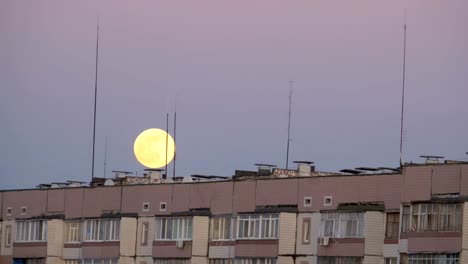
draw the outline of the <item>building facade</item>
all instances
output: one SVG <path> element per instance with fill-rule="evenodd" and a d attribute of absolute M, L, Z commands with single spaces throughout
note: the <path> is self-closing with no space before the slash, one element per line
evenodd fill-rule
<path fill-rule="evenodd" d="M 0 264 L 246 264 L 365 264 L 468 263 L 468 163 L 406 164 L 400 172 L 350 175 L 346 174 L 302 174 L 264 177 L 256 176 L 204 182 L 182 183 L 126 184 L 113 186 L 54 188 L 0 191 Z"/>

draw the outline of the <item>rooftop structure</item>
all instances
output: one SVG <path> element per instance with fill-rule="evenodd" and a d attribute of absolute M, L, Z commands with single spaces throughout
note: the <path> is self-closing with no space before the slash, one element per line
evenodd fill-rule
<path fill-rule="evenodd" d="M 0 263 L 49 264 L 111 264 L 186 264 L 190 263 L 211 264 L 268 264 L 409 263 L 468 263 L 468 249 L 462 245 L 468 244 L 468 161 L 443 161 L 405 164 L 402 168 L 362 167 L 344 170 L 340 173 L 318 172 L 312 162 L 300 161 L 296 170 L 288 170 L 261 163 L 256 171 L 237 171 L 233 177 L 202 175 L 166 178 L 162 170 L 146 170 L 144 176 L 136 176 L 128 172 L 116 171 L 113 179 L 97 178 L 89 185 L 79 182 L 42 184 L 34 189 L 0 191 Z"/>

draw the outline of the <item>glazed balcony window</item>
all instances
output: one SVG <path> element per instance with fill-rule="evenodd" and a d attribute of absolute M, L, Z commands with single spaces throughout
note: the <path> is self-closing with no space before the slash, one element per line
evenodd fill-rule
<path fill-rule="evenodd" d="M 85 220 L 85 241 L 118 241 L 120 233 L 120 219 L 97 219 L 93 220 Z"/>
<path fill-rule="evenodd" d="M 237 219 L 237 239 L 278 239 L 279 221 L 278 214 L 264 214 L 262 215 L 240 215 Z"/>
<path fill-rule="evenodd" d="M 33 221 L 18 221 L 16 224 L 16 242 L 27 242 L 42 241 L 46 241 L 47 229 L 47 220 L 35 220 Z"/>
<path fill-rule="evenodd" d="M 156 237 L 155 235 L 156 240 L 192 240 L 192 218 L 160 218 L 156 220 Z"/>
<path fill-rule="evenodd" d="M 364 213 L 351 212 L 349 213 L 322 213 L 321 218 L 321 237 L 347 238 L 352 237 L 363 237 L 364 223 Z"/>
<path fill-rule="evenodd" d="M 459 253 L 455 253 L 453 254 L 417 254 L 409 255 L 408 260 L 408 264 L 430 263 L 434 263 L 453 264 L 459 264 L 460 262 Z"/>
<path fill-rule="evenodd" d="M 154 260 L 154 264 L 190 264 L 190 259 L 186 258 L 155 258 Z"/>
<path fill-rule="evenodd" d="M 442 232 L 456 232 L 461 231 L 462 221 L 462 207 L 460 203 L 455 203 L 451 204 L 418 204 L 403 206 L 402 211 L 402 232 L 414 231 L 419 232 L 433 231 Z"/>
<path fill-rule="evenodd" d="M 84 259 L 82 263 L 85 264 L 117 264 L 118 262 L 118 260 L 116 259 Z"/>
<path fill-rule="evenodd" d="M 233 226 L 232 224 L 234 221 L 232 217 L 213 217 L 215 218 L 211 218 L 210 231 L 210 239 L 214 241 L 231 240 L 233 237 Z"/>
<path fill-rule="evenodd" d="M 65 222 L 65 243 L 78 243 L 80 242 L 81 224 L 80 222 Z"/>
<path fill-rule="evenodd" d="M 238 259 L 234 259 L 234 264 L 276 264 L 276 258 L 240 258 Z"/>

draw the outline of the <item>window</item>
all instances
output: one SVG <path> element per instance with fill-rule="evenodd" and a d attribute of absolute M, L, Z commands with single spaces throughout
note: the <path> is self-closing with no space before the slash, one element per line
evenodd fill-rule
<path fill-rule="evenodd" d="M 26 209 L 28 209 L 24 206 L 22 207 L 21 208 L 21 215 L 26 215 Z"/>
<path fill-rule="evenodd" d="M 385 236 L 386 238 L 397 239 L 398 237 L 399 224 L 399 220 L 400 214 L 398 213 L 387 213 L 386 222 L 386 231 Z"/>
<path fill-rule="evenodd" d="M 118 260 L 116 259 L 84 259 L 82 263 L 83 264 L 117 264 L 118 262 Z"/>
<path fill-rule="evenodd" d="M 156 240 L 192 240 L 192 218 L 160 218 L 156 220 Z"/>
<path fill-rule="evenodd" d="M 8 207 L 7 210 L 7 216 L 11 216 L 12 212 L 12 208 L 10 207 Z"/>
<path fill-rule="evenodd" d="M 80 238 L 80 227 L 81 223 L 79 222 L 65 222 L 65 243 L 76 243 L 81 241 Z"/>
<path fill-rule="evenodd" d="M 165 202 L 160 202 L 160 211 L 166 211 L 167 205 L 167 203 Z"/>
<path fill-rule="evenodd" d="M 17 227 L 16 232 L 16 241 L 18 242 L 35 241 L 45 241 L 46 239 L 47 227 L 47 221 L 43 220 L 37 220 L 35 221 L 18 221 L 16 227 Z"/>
<path fill-rule="evenodd" d="M 150 203 L 147 202 L 143 203 L 142 210 L 142 211 L 147 212 L 149 211 L 149 204 Z"/>
<path fill-rule="evenodd" d="M 36 258 L 38 259 L 27 259 L 22 263 L 27 264 L 44 264 L 46 263 L 45 259 L 41 258 Z"/>
<path fill-rule="evenodd" d="M 324 199 L 324 206 L 332 206 L 332 196 L 325 196 Z"/>
<path fill-rule="evenodd" d="M 80 261 L 81 260 L 65 260 L 65 264 L 81 264 Z"/>
<path fill-rule="evenodd" d="M 120 223 L 120 219 L 97 219 L 95 220 L 86 220 L 85 225 L 85 241 L 119 241 Z M 86 264 L 88 263 L 83 263 Z"/>
<path fill-rule="evenodd" d="M 230 217 L 215 217 L 211 219 L 210 232 L 210 239 L 213 240 L 228 240 L 232 239 L 232 218 Z"/>
<path fill-rule="evenodd" d="M 238 217 L 238 228 L 237 237 L 240 239 L 278 239 L 278 225 L 279 219 L 277 214 L 266 214 L 264 215 L 242 215 Z"/>
<path fill-rule="evenodd" d="M 276 264 L 276 258 L 240 258 L 234 260 L 234 264 Z"/>
<path fill-rule="evenodd" d="M 309 244 L 310 242 L 310 238 L 311 228 L 310 230 L 311 219 L 309 218 L 305 218 L 303 219 L 302 232 L 302 244 Z"/>
<path fill-rule="evenodd" d="M 362 258 L 358 257 L 318 257 L 317 262 L 317 264 L 362 264 Z"/>
<path fill-rule="evenodd" d="M 148 243 L 149 225 L 149 223 L 147 222 L 143 222 L 142 226 L 141 237 L 141 245 L 146 246 Z"/>
<path fill-rule="evenodd" d="M 416 204 L 411 207 L 411 231 L 416 231 L 420 232 L 427 231 L 461 231 L 461 223 L 462 219 L 461 214 L 461 203 L 455 204 Z M 410 230 L 407 228 L 403 229 L 402 227 L 402 232 L 406 232 Z M 406 218 L 405 221 L 409 221 Z M 410 225 L 405 222 L 405 226 L 407 224 Z"/>
<path fill-rule="evenodd" d="M 5 247 L 10 247 L 11 245 L 11 225 L 5 225 Z"/>
<path fill-rule="evenodd" d="M 397 258 L 395 257 L 391 258 L 384 258 L 384 264 L 398 264 L 397 262 Z"/>
<path fill-rule="evenodd" d="M 312 198 L 310 197 L 304 197 L 304 207 L 311 207 L 312 203 Z"/>
<path fill-rule="evenodd" d="M 364 223 L 364 213 L 349 212 L 351 213 L 322 213 L 321 218 L 321 237 L 333 237 L 337 238 L 356 237 L 363 237 Z"/>
<path fill-rule="evenodd" d="M 417 254 L 409 255 L 408 262 L 408 264 L 430 263 L 434 263 L 453 264 L 459 264 L 460 262 L 459 255 L 460 254 L 457 253 L 453 254 Z"/>
<path fill-rule="evenodd" d="M 209 262 L 209 264 L 228 264 L 232 263 L 233 260 L 231 259 L 210 259 Z"/>
<path fill-rule="evenodd" d="M 401 232 L 404 233 L 410 231 L 410 222 L 411 218 L 410 213 L 410 205 L 404 205 L 402 208 L 402 215 Z"/>
<path fill-rule="evenodd" d="M 154 260 L 154 264 L 190 264 L 190 259 L 184 258 L 155 258 Z"/>

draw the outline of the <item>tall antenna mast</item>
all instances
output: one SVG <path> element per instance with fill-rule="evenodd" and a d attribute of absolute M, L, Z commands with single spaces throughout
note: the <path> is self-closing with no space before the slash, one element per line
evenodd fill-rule
<path fill-rule="evenodd" d="M 168 136 L 169 130 L 168 132 L 169 128 L 169 115 L 170 114 L 166 113 L 166 149 L 165 162 L 166 166 L 165 164 L 165 169 L 166 179 L 168 175 L 167 167 L 168 167 L 167 163 L 168 157 Z"/>
<path fill-rule="evenodd" d="M 406 9 L 404 12 L 404 25 L 403 29 L 404 29 L 403 35 L 404 33 L 403 44 L 403 59 L 402 80 L 402 90 L 401 107 L 401 111 L 400 130 L 400 167 L 404 166 L 403 165 L 403 140 L 404 120 L 404 108 L 405 88 L 405 80 L 406 52 L 406 32 L 407 28 L 406 23 Z"/>
<path fill-rule="evenodd" d="M 294 81 L 290 80 L 289 83 L 289 103 L 288 122 L 288 126 L 287 137 L 287 141 L 286 160 L 286 171 L 288 168 L 289 156 L 290 140 L 291 142 L 290 135 L 291 116 L 292 94 L 292 88 Z"/>
<path fill-rule="evenodd" d="M 174 150 L 173 167 L 173 179 L 175 178 L 176 168 L 176 136 L 176 123 L 177 115 L 176 117 L 177 106 L 177 102 L 175 102 L 174 120 Z"/>
<path fill-rule="evenodd" d="M 106 178 L 106 174 L 107 158 L 107 135 L 105 138 L 105 145 L 104 160 L 104 178 Z"/>
<path fill-rule="evenodd" d="M 98 61 L 99 53 L 98 55 L 99 49 L 99 17 L 97 17 L 97 29 L 96 48 L 95 69 L 95 87 L 94 102 L 94 106 L 93 135 L 93 140 L 92 161 L 92 177 L 91 182 L 94 178 L 94 172 L 95 152 L 95 140 L 96 122 L 97 102 L 97 98 L 98 78 Z"/>

